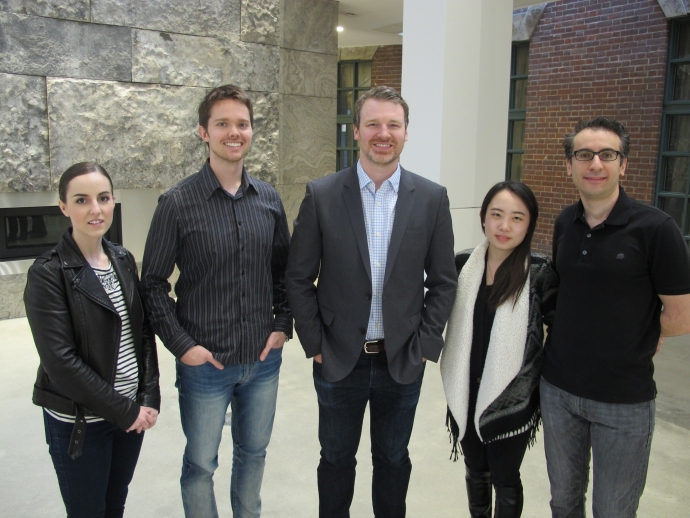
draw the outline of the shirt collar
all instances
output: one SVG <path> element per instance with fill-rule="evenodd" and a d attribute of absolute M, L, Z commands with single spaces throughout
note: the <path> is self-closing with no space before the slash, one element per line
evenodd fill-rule
<path fill-rule="evenodd" d="M 609 215 L 603 223 L 605 225 L 624 225 L 628 222 L 632 208 L 632 201 L 625 192 L 622 186 L 619 185 L 619 195 Z M 581 220 L 585 221 L 584 211 L 584 207 L 581 200 L 577 203 L 577 209 L 575 212 L 574 220 Z"/>
<path fill-rule="evenodd" d="M 361 161 L 358 160 L 357 165 L 357 173 L 359 182 L 360 190 L 363 189 L 373 182 L 364 170 L 361 164 Z M 394 191 L 394 192 L 398 193 L 401 175 L 401 167 L 399 161 L 396 168 L 396 169 L 392 176 L 382 183 L 389 182 Z"/>
<path fill-rule="evenodd" d="M 214 192 L 218 189 L 223 190 L 221 185 L 211 167 L 209 158 L 207 160 L 199 173 L 199 180 L 201 189 L 205 199 L 209 199 Z M 258 192 L 257 186 L 256 184 L 257 180 L 247 173 L 246 168 L 243 166 L 241 187 L 243 192 L 247 193 L 249 185 Z"/>

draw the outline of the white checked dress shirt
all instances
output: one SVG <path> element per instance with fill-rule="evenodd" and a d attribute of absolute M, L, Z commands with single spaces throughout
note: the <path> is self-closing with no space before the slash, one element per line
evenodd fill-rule
<path fill-rule="evenodd" d="M 393 175 L 383 183 L 377 192 L 374 183 L 365 172 L 358 160 L 357 170 L 364 215 L 372 277 L 372 301 L 367 331 L 366 340 L 384 339 L 384 330 L 382 316 L 382 295 L 388 250 L 392 231 L 401 173 L 399 162 Z"/>

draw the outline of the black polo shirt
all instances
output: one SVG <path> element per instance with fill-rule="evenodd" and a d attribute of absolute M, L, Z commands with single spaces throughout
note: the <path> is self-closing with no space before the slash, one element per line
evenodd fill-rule
<path fill-rule="evenodd" d="M 585 220 L 583 204 L 579 202 L 564 209 L 556 220 L 553 241 L 553 261 L 560 278 L 556 317 L 552 332 L 547 340 L 543 377 L 550 383 L 574 395 L 603 402 L 616 403 L 634 403 L 648 401 L 656 397 L 652 360 L 660 334 L 660 313 L 662 305 L 658 295 L 677 295 L 690 293 L 690 261 L 686 245 L 677 226 L 671 217 L 657 208 L 633 200 L 620 188 L 619 197 L 611 213 L 604 222 L 591 229 Z"/>

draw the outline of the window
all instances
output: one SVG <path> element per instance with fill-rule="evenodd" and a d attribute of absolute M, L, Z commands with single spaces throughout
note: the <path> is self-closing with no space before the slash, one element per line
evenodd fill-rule
<path fill-rule="evenodd" d="M 690 19 L 674 20 L 671 25 L 662 129 L 661 134 L 660 155 L 658 163 L 657 184 L 655 202 L 657 207 L 672 216 L 685 236 L 686 242 L 690 241 L 690 211 L 688 205 L 690 194 L 689 174 L 690 166 Z"/>
<path fill-rule="evenodd" d="M 354 105 L 361 92 L 371 89 L 371 61 L 343 61 L 338 64 L 338 109 L 336 135 L 336 171 L 354 165 L 358 159 L 359 153 L 359 148 L 353 134 Z"/>
<path fill-rule="evenodd" d="M 528 43 L 516 43 L 512 48 L 510 86 L 509 117 L 507 147 L 506 174 L 506 179 L 520 181 L 522 173 L 526 111 L 526 101 L 528 73 L 529 47 Z"/>

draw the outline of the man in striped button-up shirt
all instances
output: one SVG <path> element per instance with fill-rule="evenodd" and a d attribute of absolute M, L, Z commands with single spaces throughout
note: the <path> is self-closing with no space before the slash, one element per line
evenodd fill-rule
<path fill-rule="evenodd" d="M 251 101 L 240 88 L 228 84 L 210 91 L 199 106 L 199 135 L 208 144 L 210 157 L 199 172 L 185 179 L 161 196 L 150 229 L 145 251 L 142 280 L 146 306 L 154 329 L 165 345 L 177 357 L 177 382 L 182 426 L 187 439 L 181 478 L 182 496 L 186 517 L 202 518 L 217 516 L 212 477 L 217 465 L 217 455 L 227 408 L 232 404 L 233 470 L 231 488 L 231 503 L 234 517 L 259 517 L 261 508 L 260 491 L 267 445 L 270 439 L 275 411 L 282 346 L 292 331 L 292 317 L 287 304 L 285 288 L 285 270 L 290 239 L 285 213 L 277 191 L 272 186 L 248 175 L 242 163 L 252 140 L 253 113 Z M 175 287 L 176 301 L 169 296 L 170 286 L 167 280 L 176 265 L 181 273 Z"/>

